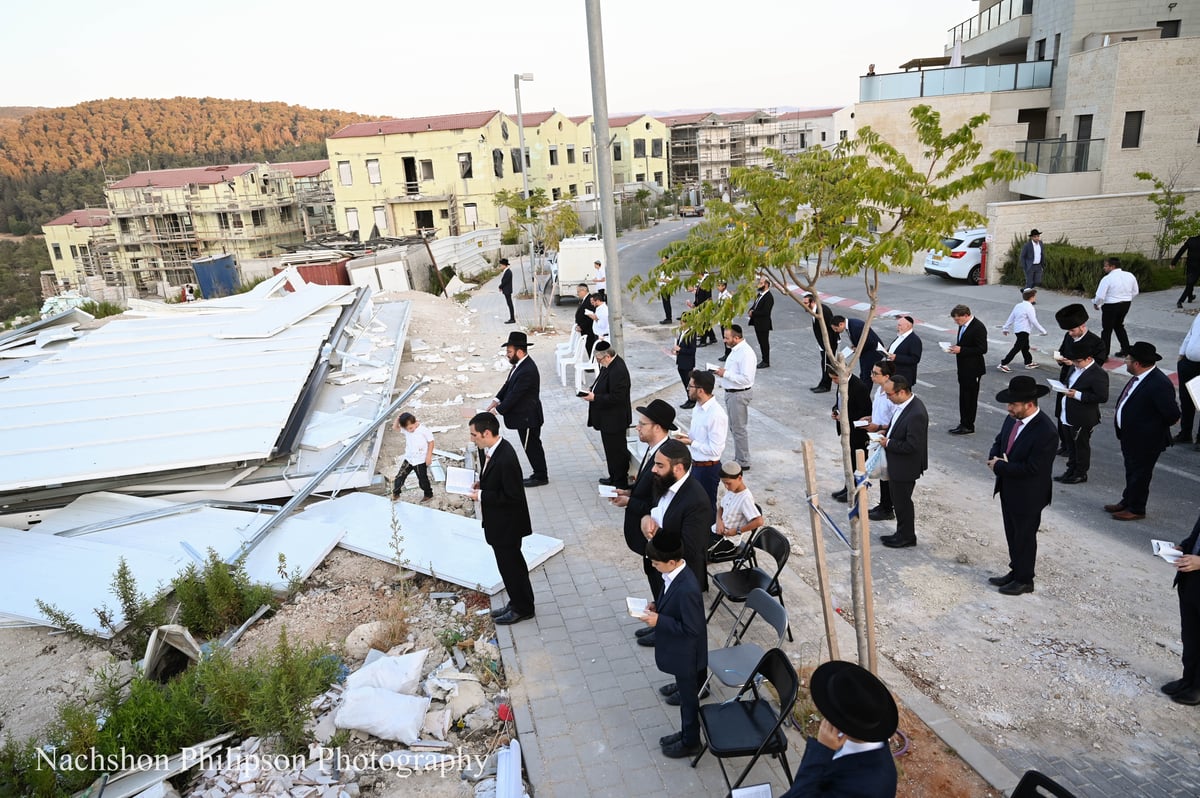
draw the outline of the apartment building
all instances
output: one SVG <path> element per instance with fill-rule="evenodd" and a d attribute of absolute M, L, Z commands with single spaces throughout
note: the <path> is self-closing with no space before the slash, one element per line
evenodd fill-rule
<path fill-rule="evenodd" d="M 719 195 L 728 185 L 728 180 L 735 165 L 731 140 L 733 133 L 732 126 L 718 114 L 711 112 L 675 115 L 659 118 L 669 131 L 670 145 L 671 181 L 677 188 L 698 189 L 705 183 Z"/>
<path fill-rule="evenodd" d="M 87 208 L 72 211 L 42 225 L 45 241 L 53 270 L 55 285 L 58 291 L 76 290 L 90 277 L 103 277 L 111 272 L 112 266 L 108 248 L 110 235 L 109 226 L 111 216 L 108 209 Z"/>
<path fill-rule="evenodd" d="M 530 189 L 544 188 L 547 197 L 553 201 L 579 196 L 583 193 L 584 183 L 592 183 L 592 166 L 583 162 L 577 122 L 558 111 L 542 111 L 522 114 L 526 145 L 525 166 Z"/>
<path fill-rule="evenodd" d="M 834 118 L 841 108 L 819 108 L 809 110 L 786 112 L 777 116 L 778 142 L 776 148 L 787 154 L 797 154 L 813 147 L 822 147 L 833 146 L 838 140 Z"/>
<path fill-rule="evenodd" d="M 924 103 L 941 112 L 944 129 L 959 125 L 978 112 L 991 116 L 981 135 L 985 150 L 1013 149 L 1036 167 L 1035 173 L 973 194 L 968 203 L 988 216 L 989 236 L 1001 248 L 1036 225 L 1052 240 L 1062 236 L 1103 249 L 1151 252 L 1158 223 L 1147 197 L 1149 186 L 1133 176 L 1142 169 L 1175 182 L 1188 196 L 1189 209 L 1200 207 L 1200 116 L 1200 85 L 1193 79 L 1200 26 L 1200 4 L 1112 0 L 1102 3 L 1079 0 L 981 0 L 980 12 L 948 29 L 945 54 L 936 58 L 919 58 L 900 66 L 901 72 L 860 77 L 860 101 L 854 107 L 851 128 L 869 124 L 892 142 L 909 141 L 909 158 L 920 158 L 908 128 L 908 108 Z"/>

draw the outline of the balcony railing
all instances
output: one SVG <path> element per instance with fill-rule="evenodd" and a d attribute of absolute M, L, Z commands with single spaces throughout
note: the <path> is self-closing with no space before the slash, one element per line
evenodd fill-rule
<path fill-rule="evenodd" d="M 1021 16 L 1032 14 L 1033 0 L 1002 0 L 987 9 L 963 22 L 948 31 L 947 49 L 953 48 L 955 41 L 967 41 L 973 38 Z"/>
<path fill-rule="evenodd" d="M 860 101 L 864 102 L 960 94 L 1050 88 L 1054 62 L 1048 61 L 922 70 L 860 77 Z"/>
<path fill-rule="evenodd" d="M 1026 161 L 1035 165 L 1037 173 L 1058 174 L 1100 171 L 1105 139 L 1068 140 L 1064 137 L 1059 139 L 1016 141 L 1016 151 Z"/>

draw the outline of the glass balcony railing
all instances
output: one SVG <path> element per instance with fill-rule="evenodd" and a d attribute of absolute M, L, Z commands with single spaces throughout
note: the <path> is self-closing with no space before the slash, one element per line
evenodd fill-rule
<path fill-rule="evenodd" d="M 1018 63 L 922 70 L 860 77 L 860 101 L 863 102 L 972 93 L 1048 88 L 1051 84 L 1053 64 L 1050 60 Z"/>
<path fill-rule="evenodd" d="M 1016 152 L 1026 161 L 1035 165 L 1037 173 L 1058 174 L 1100 171 L 1105 139 L 1068 140 L 1064 138 L 1057 139 L 1017 141 Z"/>
<path fill-rule="evenodd" d="M 967 41 L 973 38 L 1021 16 L 1032 14 L 1033 0 L 1002 0 L 987 9 L 961 23 L 948 31 L 947 49 L 953 48 L 955 41 Z"/>

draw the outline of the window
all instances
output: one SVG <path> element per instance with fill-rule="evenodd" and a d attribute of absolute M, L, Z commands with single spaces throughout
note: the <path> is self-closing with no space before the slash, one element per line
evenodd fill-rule
<path fill-rule="evenodd" d="M 433 210 L 420 210 L 414 212 L 414 218 L 418 231 L 422 232 L 435 230 L 433 219 Z"/>
<path fill-rule="evenodd" d="M 655 138 L 651 140 L 651 157 L 658 158 L 663 157 L 664 146 L 664 142 L 662 138 Z"/>
<path fill-rule="evenodd" d="M 758 147 L 758 136 L 750 136 L 750 146 L 754 147 Z"/>
<path fill-rule="evenodd" d="M 510 154 L 511 158 L 512 172 L 517 175 L 523 171 L 523 166 L 521 162 L 520 152 L 520 148 L 512 148 Z"/>
<path fill-rule="evenodd" d="M 582 161 L 586 164 L 591 163 L 591 147 L 584 147 L 582 154 Z"/>
<path fill-rule="evenodd" d="M 217 216 L 218 220 L 219 229 L 224 230 L 229 230 L 231 227 L 229 214 L 226 212 L 218 212 Z"/>
<path fill-rule="evenodd" d="M 826 131 L 821 131 L 820 139 L 822 143 L 826 141 Z"/>
<path fill-rule="evenodd" d="M 1043 38 L 1036 41 L 1035 46 L 1034 61 L 1040 61 L 1045 60 L 1046 52 L 1046 39 Z"/>
<path fill-rule="evenodd" d="M 576 163 L 575 152 L 575 145 L 566 145 L 566 149 L 567 163 L 572 164 Z"/>
<path fill-rule="evenodd" d="M 1125 114 L 1122 144 L 1123 149 L 1140 147 L 1144 111 L 1130 111 Z"/>
<path fill-rule="evenodd" d="M 449 220 L 449 209 L 442 208 L 444 209 L 439 209 L 439 218 L 445 220 Z"/>
<path fill-rule="evenodd" d="M 645 182 L 645 173 L 636 173 L 635 178 L 635 182 Z"/>
<path fill-rule="evenodd" d="M 621 143 L 618 142 L 613 144 L 613 153 L 614 161 L 622 161 L 622 148 Z"/>
<path fill-rule="evenodd" d="M 265 214 L 263 210 L 259 209 L 260 210 L 252 210 L 252 222 L 253 226 L 258 227 L 265 225 Z"/>
<path fill-rule="evenodd" d="M 530 150 L 527 146 L 524 151 L 524 165 L 526 169 L 531 168 L 531 159 Z"/>
<path fill-rule="evenodd" d="M 638 138 L 633 140 L 633 154 L 635 158 L 646 158 L 646 140 L 643 138 Z"/>
<path fill-rule="evenodd" d="M 1169 20 L 1165 21 L 1159 21 L 1155 24 L 1161 29 L 1160 37 L 1164 39 L 1169 38 L 1178 38 L 1180 34 L 1180 20 Z"/>
<path fill-rule="evenodd" d="M 843 141 L 847 139 L 848 134 L 848 130 L 839 130 L 839 140 Z"/>
<path fill-rule="evenodd" d="M 388 227 L 386 214 L 384 206 L 374 206 L 372 209 L 375 227 L 382 236 L 388 234 Z"/>
<path fill-rule="evenodd" d="M 339 161 L 338 164 L 339 184 L 343 186 L 349 186 L 353 185 L 351 167 L 349 161 Z"/>
<path fill-rule="evenodd" d="M 233 228 L 237 230 L 240 230 L 244 228 L 242 213 L 230 213 L 230 218 Z"/>
<path fill-rule="evenodd" d="M 727 168 L 725 167 L 721 167 L 719 171 L 720 173 L 720 177 L 723 178 L 727 177 Z"/>
<path fill-rule="evenodd" d="M 557 201 L 561 199 L 562 195 L 561 188 L 557 187 L 553 187 L 551 191 L 552 191 L 552 200 Z"/>
<path fill-rule="evenodd" d="M 465 179 L 473 178 L 472 157 L 471 153 L 458 153 L 457 157 L 460 170 L 460 178 Z"/>
<path fill-rule="evenodd" d="M 707 180 L 711 180 L 712 178 L 712 170 L 710 169 L 706 169 L 705 172 L 705 179 Z"/>
<path fill-rule="evenodd" d="M 53 250 L 55 260 L 62 260 L 63 256 L 60 244 L 55 243 L 51 245 Z"/>
<path fill-rule="evenodd" d="M 571 197 L 575 197 L 578 196 L 577 184 L 569 184 L 568 188 L 568 192 Z"/>
<path fill-rule="evenodd" d="M 584 192 L 588 195 L 592 195 L 594 192 L 594 184 L 590 183 L 585 183 Z"/>
<path fill-rule="evenodd" d="M 504 174 L 503 170 L 505 157 L 503 149 L 495 148 L 492 152 L 493 168 L 494 176 L 498 178 L 503 178 Z"/>
<path fill-rule="evenodd" d="M 71 255 L 73 259 L 77 259 L 79 255 L 77 246 L 73 244 L 69 246 L 70 248 Z"/>
<path fill-rule="evenodd" d="M 657 185 L 662 186 L 663 184 L 663 172 L 657 170 L 654 174 L 654 181 Z"/>
<path fill-rule="evenodd" d="M 549 151 L 549 162 L 551 166 L 555 166 L 559 164 L 558 152 L 558 148 L 555 144 L 548 147 Z"/>
<path fill-rule="evenodd" d="M 366 167 L 370 184 L 378 184 L 382 183 L 379 162 L 377 159 L 370 159 L 366 161 Z"/>
<path fill-rule="evenodd" d="M 799 148 L 803 150 L 807 148 L 806 136 L 807 136 L 806 132 L 800 132 L 799 144 Z"/>
<path fill-rule="evenodd" d="M 359 227 L 358 212 L 356 208 L 346 208 L 345 213 L 346 223 L 348 231 L 358 231 Z"/>
<path fill-rule="evenodd" d="M 293 206 L 287 205 L 279 207 L 280 222 L 289 223 L 293 221 Z"/>

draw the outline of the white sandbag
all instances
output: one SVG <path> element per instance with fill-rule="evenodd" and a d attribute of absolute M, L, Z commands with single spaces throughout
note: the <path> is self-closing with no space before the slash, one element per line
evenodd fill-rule
<path fill-rule="evenodd" d="M 411 745 L 419 739 L 421 730 L 430 702 L 429 698 L 404 695 L 376 687 L 358 687 L 347 691 L 335 717 L 335 724 L 338 728 L 361 731 L 380 738 Z"/>
<path fill-rule="evenodd" d="M 421 674 L 428 649 L 399 656 L 384 656 L 378 657 L 347 677 L 346 684 L 348 689 L 352 690 L 361 687 L 377 687 L 396 693 L 411 695 L 415 693 L 420 682 Z"/>

